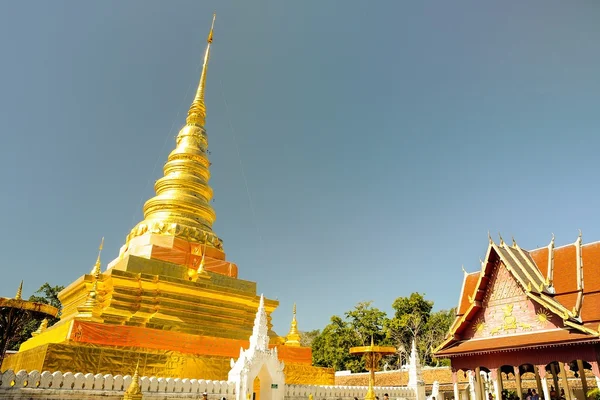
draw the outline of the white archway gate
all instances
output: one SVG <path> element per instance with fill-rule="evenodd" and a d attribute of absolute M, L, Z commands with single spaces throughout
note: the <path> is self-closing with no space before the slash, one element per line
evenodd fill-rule
<path fill-rule="evenodd" d="M 270 350 L 268 346 L 269 341 L 266 312 L 264 306 L 264 298 L 261 294 L 259 307 L 257 312 L 248 350 L 241 348 L 238 360 L 231 359 L 231 369 L 228 376 L 228 381 L 236 383 L 236 400 L 247 400 L 251 397 L 254 387 L 254 382 L 257 377 L 260 381 L 259 400 L 283 400 L 285 392 L 285 384 L 284 363 L 278 360 L 277 348 Z"/>

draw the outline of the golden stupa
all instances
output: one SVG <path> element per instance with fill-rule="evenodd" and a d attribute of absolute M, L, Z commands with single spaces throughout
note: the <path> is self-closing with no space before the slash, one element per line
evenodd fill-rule
<path fill-rule="evenodd" d="M 175 149 L 169 154 L 162 177 L 155 184 L 156 195 L 144 204 L 144 219 L 131 230 L 117 258 L 102 273 L 100 254 L 91 272 L 78 278 L 59 294 L 63 307 L 60 321 L 22 344 L 18 353 L 8 356 L 2 365 L 2 369 L 130 374 L 139 359 L 139 372 L 144 375 L 225 380 L 230 368 L 230 359 L 239 357 L 240 348 L 247 348 L 260 298 L 256 291 L 256 283 L 238 279 L 238 267 L 226 259 L 221 239 L 211 231 L 216 215 L 210 204 L 213 193 L 208 183 L 210 176 L 207 148 L 205 89 L 215 19 L 209 33 L 199 85 L 184 125 L 177 136 Z M 334 384 L 333 370 L 313 367 L 311 349 L 300 346 L 294 309 L 292 328 L 287 338 L 279 337 L 271 330 L 271 314 L 278 305 L 278 301 L 265 299 L 265 307 L 268 315 L 271 346 L 277 346 L 279 356 L 285 363 L 286 383 Z"/>

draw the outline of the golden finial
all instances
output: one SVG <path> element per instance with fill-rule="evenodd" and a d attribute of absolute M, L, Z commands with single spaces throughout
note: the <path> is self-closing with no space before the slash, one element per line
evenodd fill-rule
<path fill-rule="evenodd" d="M 492 238 L 489 229 L 488 231 L 488 235 L 489 243 L 491 244 L 493 243 L 493 239 Z"/>
<path fill-rule="evenodd" d="M 94 307 L 97 303 L 97 298 L 96 300 L 97 294 L 97 281 L 94 281 L 94 282 L 86 300 L 84 306 Z"/>
<path fill-rule="evenodd" d="M 102 237 L 100 246 L 99 247 L 98 256 L 95 264 L 91 272 L 91 276 L 92 274 L 96 279 L 100 277 L 101 271 L 101 253 L 103 248 L 104 238 L 105 237 Z"/>
<path fill-rule="evenodd" d="M 299 332 L 297 328 L 296 311 L 296 305 L 294 302 L 293 307 L 293 318 L 292 318 L 290 330 L 286 337 L 285 345 L 299 347 L 300 345 L 300 339 L 301 337 Z"/>
<path fill-rule="evenodd" d="M 123 397 L 124 400 L 140 400 L 143 398 L 141 388 L 139 382 L 139 359 L 138 359 L 133 377 L 131 382 Z"/>
<path fill-rule="evenodd" d="M 207 40 L 207 45 L 205 53 L 199 85 L 194 99 L 191 105 L 186 119 L 186 123 L 204 126 L 206 117 L 206 109 L 204 96 L 205 94 L 205 89 L 207 72 L 210 55 L 210 48 L 213 38 L 214 23 L 216 18 L 216 12 L 213 16 L 212 24 Z"/>
<path fill-rule="evenodd" d="M 515 247 L 517 246 L 516 240 L 515 240 L 514 236 L 511 237 L 512 241 L 512 246 Z"/>
<path fill-rule="evenodd" d="M 21 281 L 16 294 L 15 297 L 16 300 L 22 300 L 22 296 L 23 280 Z"/>
<path fill-rule="evenodd" d="M 504 246 L 504 241 L 500 233 L 498 233 L 500 242 L 501 247 L 503 244 Z"/>
<path fill-rule="evenodd" d="M 48 319 L 44 318 L 40 324 L 38 328 L 35 332 L 32 332 L 32 337 L 34 337 L 42 333 L 47 329 L 48 323 L 49 322 Z"/>
<path fill-rule="evenodd" d="M 461 265 L 462 271 L 465 276 L 468 275 L 467 271 L 465 270 L 464 265 Z"/>
<path fill-rule="evenodd" d="M 133 377 L 132 376 L 132 381 L 127 391 L 128 393 L 133 394 L 141 394 L 141 389 L 139 385 L 139 359 L 138 359 Z"/>
<path fill-rule="evenodd" d="M 206 245 L 204 245 L 204 249 L 203 250 L 201 259 L 200 264 L 197 271 L 200 274 L 204 274 L 205 272 L 204 268 L 205 264 L 205 257 L 206 249 Z"/>

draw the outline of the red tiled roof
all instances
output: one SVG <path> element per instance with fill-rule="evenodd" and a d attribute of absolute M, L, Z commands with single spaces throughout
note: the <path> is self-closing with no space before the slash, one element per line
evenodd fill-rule
<path fill-rule="evenodd" d="M 530 290 L 533 300 L 540 301 L 542 294 L 540 290 L 544 292 L 545 299 L 542 303 L 552 307 L 563 319 L 567 309 L 571 311 L 576 307 L 578 294 L 577 267 L 578 266 L 576 243 L 553 249 L 553 283 L 554 295 L 542 285 L 548 274 L 549 247 L 528 251 L 519 249 L 517 245 L 509 246 L 502 242 L 498 245 L 490 242 L 488 253 L 490 258 L 495 254 L 500 255 L 503 263 L 512 264 L 509 269 L 518 282 Z M 574 316 L 569 318 L 574 325 L 584 327 L 593 331 L 599 331 L 600 313 L 600 272 L 600 242 L 581 245 L 581 251 L 583 270 L 583 300 L 579 316 L 581 321 Z M 482 300 L 487 284 L 487 279 L 479 280 L 480 272 L 465 275 L 461 297 L 458 304 L 457 316 L 450 333 L 459 336 L 448 337 L 437 354 L 440 356 L 465 351 L 467 342 L 456 342 L 462 337 L 463 325 L 467 324 L 481 306 L 477 301 Z M 529 341 L 540 337 L 534 334 L 529 339 L 524 334 L 505 339 L 510 341 L 512 347 L 530 345 Z M 474 340 L 469 346 L 489 349 L 489 345 L 482 340 Z M 567 331 L 564 341 L 578 340 L 575 336 Z M 489 258 L 482 268 L 489 268 L 493 263 Z M 593 338 L 593 334 L 581 333 L 584 337 Z M 470 302 L 469 297 L 475 300 L 474 305 Z M 541 343 L 541 338 L 533 342 Z"/>
<path fill-rule="evenodd" d="M 507 350 L 517 347 L 522 348 L 527 348 L 551 345 L 557 345 L 579 341 L 595 341 L 600 342 L 600 339 L 594 337 L 583 333 L 574 333 L 564 329 L 538 333 L 491 338 L 476 340 L 469 340 L 460 342 L 452 347 L 439 351 L 436 355 L 440 357 L 450 357 L 454 355 L 464 355 L 468 353 L 480 353 Z"/>

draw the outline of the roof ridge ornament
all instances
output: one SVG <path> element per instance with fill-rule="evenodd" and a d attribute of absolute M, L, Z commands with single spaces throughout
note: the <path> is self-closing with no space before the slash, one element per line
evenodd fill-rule
<path fill-rule="evenodd" d="M 577 287 L 577 297 L 575 305 L 573 309 L 573 313 L 575 317 L 579 316 L 581 310 L 583 299 L 584 282 L 583 271 L 582 246 L 582 232 L 579 228 L 579 234 L 577 239 L 574 244 L 576 248 L 576 265 Z"/>
<path fill-rule="evenodd" d="M 500 246 L 504 246 L 505 244 L 505 243 L 500 233 L 498 233 L 499 238 L 500 242 Z"/>

